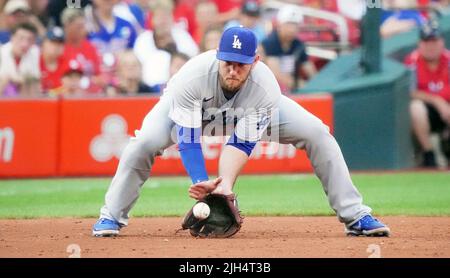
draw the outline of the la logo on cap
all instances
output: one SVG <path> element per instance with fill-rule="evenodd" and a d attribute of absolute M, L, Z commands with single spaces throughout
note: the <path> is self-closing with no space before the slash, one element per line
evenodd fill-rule
<path fill-rule="evenodd" d="M 249 29 L 244 27 L 239 27 L 231 27 L 225 30 L 222 35 L 220 41 L 218 50 L 216 56 L 218 60 L 241 63 L 244 64 L 250 64 L 254 63 L 256 55 L 257 41 L 256 37 L 253 32 Z"/>
<path fill-rule="evenodd" d="M 234 40 L 233 45 L 232 43 L 233 48 L 237 49 L 241 49 L 242 44 L 239 39 L 237 35 L 234 35 Z"/>

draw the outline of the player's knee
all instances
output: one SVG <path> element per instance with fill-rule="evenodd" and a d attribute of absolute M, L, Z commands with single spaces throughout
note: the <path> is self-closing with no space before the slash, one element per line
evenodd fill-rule
<path fill-rule="evenodd" d="M 158 139 L 152 140 L 134 140 L 132 138 L 129 144 L 124 151 L 129 158 L 129 159 L 133 159 L 137 160 L 142 159 L 148 159 L 149 157 L 153 157 L 155 156 L 160 152 L 161 148 L 161 144 Z"/>
<path fill-rule="evenodd" d="M 298 148 L 304 148 L 305 146 L 308 148 L 325 144 L 331 140 L 334 140 L 334 137 L 330 134 L 330 130 L 328 126 L 322 123 L 323 122 L 319 120 L 308 125 L 307 129 L 303 129 L 301 134 L 298 134 L 298 138 L 302 138 L 295 146 Z"/>
<path fill-rule="evenodd" d="M 310 140 L 316 141 L 320 139 L 325 138 L 330 136 L 330 128 L 321 121 L 317 121 L 316 123 L 312 125 L 310 131 L 309 129 L 310 136 Z"/>

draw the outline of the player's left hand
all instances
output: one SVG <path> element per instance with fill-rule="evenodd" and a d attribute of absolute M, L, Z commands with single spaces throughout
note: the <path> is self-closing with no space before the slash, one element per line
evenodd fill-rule
<path fill-rule="evenodd" d="M 206 195 L 214 191 L 222 181 L 222 177 L 218 177 L 215 179 L 201 182 L 191 185 L 189 189 L 189 196 L 194 199 L 199 200 L 204 199 Z"/>

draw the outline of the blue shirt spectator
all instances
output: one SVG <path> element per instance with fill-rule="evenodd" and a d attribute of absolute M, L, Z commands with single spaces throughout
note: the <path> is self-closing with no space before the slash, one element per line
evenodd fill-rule
<path fill-rule="evenodd" d="M 426 18 L 418 11 L 412 10 L 401 10 L 397 11 L 387 10 L 383 10 L 382 14 L 381 23 L 384 23 L 387 19 L 394 18 L 398 20 L 412 20 L 416 23 L 417 27 L 422 25 L 426 22 Z"/>
<path fill-rule="evenodd" d="M 248 28 L 253 31 L 256 36 L 258 43 L 262 42 L 266 36 L 265 28 L 260 20 L 261 10 L 259 4 L 255 1 L 245 1 L 242 6 L 238 19 L 229 21 L 225 26 L 224 29 L 225 30 L 231 27 L 239 26 L 241 25 Z"/>
<path fill-rule="evenodd" d="M 0 45 L 5 44 L 10 41 L 11 35 L 12 34 L 8 31 L 4 30 L 0 30 Z"/>
<path fill-rule="evenodd" d="M 145 30 L 145 16 L 144 12 L 139 5 L 138 5 L 134 3 L 128 3 L 124 1 L 121 2 L 114 6 L 113 13 L 117 16 L 131 23 L 135 30 L 139 33 Z"/>
<path fill-rule="evenodd" d="M 124 50 L 128 48 L 133 48 L 137 35 L 135 30 L 131 24 L 127 21 L 118 17 L 115 17 L 115 23 L 113 29 L 108 30 L 109 28 L 105 26 L 98 22 L 99 29 L 97 31 L 89 33 L 88 38 L 92 43 L 96 46 L 100 53 L 109 52 L 113 53 Z"/>
<path fill-rule="evenodd" d="M 298 39 L 294 39 L 291 43 L 290 47 L 287 49 L 282 49 L 281 43 L 279 39 L 278 33 L 275 29 L 262 43 L 263 47 L 267 56 L 294 56 L 297 63 L 303 63 L 308 61 L 308 55 L 306 54 L 305 47 L 304 43 Z"/>
<path fill-rule="evenodd" d="M 308 60 L 308 56 L 306 52 L 306 47 L 302 41 L 298 39 L 299 26 L 303 21 L 303 16 L 299 8 L 294 5 L 285 5 L 278 11 L 276 19 L 277 22 L 276 29 L 261 43 L 265 54 L 265 62 L 273 72 L 278 81 L 283 92 L 287 93 L 302 87 L 305 81 L 311 78 L 316 72 L 315 65 Z"/>

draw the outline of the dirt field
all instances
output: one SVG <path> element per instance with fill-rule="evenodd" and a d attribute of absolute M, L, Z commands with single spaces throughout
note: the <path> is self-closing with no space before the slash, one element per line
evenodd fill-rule
<path fill-rule="evenodd" d="M 250 217 L 245 219 L 242 230 L 231 239 L 198 239 L 191 237 L 187 231 L 176 232 L 180 225 L 181 218 L 132 218 L 129 227 L 123 229 L 119 238 L 92 238 L 91 228 L 96 219 L 47 219 L 25 220 L 0 220 L 0 257 L 130 257 L 247 257 L 251 258 L 262 257 L 414 257 L 450 257 L 450 217 L 382 217 L 383 221 L 391 227 L 392 235 L 388 238 L 345 237 L 342 225 L 333 217 Z"/>

